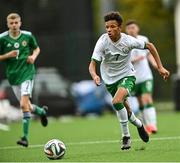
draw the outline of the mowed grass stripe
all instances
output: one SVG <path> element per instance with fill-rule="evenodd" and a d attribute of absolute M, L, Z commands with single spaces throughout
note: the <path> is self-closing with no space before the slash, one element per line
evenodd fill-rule
<path fill-rule="evenodd" d="M 67 146 L 76 145 L 84 145 L 99 144 L 104 144 L 113 143 L 117 143 L 121 140 L 102 140 L 100 141 L 93 141 L 77 142 L 72 142 L 66 143 Z M 159 141 L 174 140 L 179 140 L 180 138 L 180 136 L 175 136 L 173 137 L 162 137 L 150 138 L 150 141 Z M 18 149 L 22 147 L 19 146 L 8 146 L 4 147 L 0 147 L 0 150 Z M 37 148 L 45 146 L 42 144 L 36 144 L 38 145 L 31 145 L 27 148 Z M 141 141 L 143 140 L 139 139 L 133 139 L 132 141 L 134 142 Z"/>

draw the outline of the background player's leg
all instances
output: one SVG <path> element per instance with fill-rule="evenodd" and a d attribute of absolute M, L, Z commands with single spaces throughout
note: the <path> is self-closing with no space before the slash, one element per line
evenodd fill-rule
<path fill-rule="evenodd" d="M 26 146 L 28 146 L 28 141 L 29 127 L 31 114 L 30 111 L 29 101 L 29 97 L 28 95 L 24 95 L 23 97 L 22 95 L 20 102 L 20 106 L 23 112 L 23 119 L 22 123 L 23 127 L 23 136 L 18 142 L 17 140 L 17 144 L 24 146 L 28 147 Z"/>
<path fill-rule="evenodd" d="M 37 115 L 42 116 L 46 114 L 46 112 L 43 107 L 40 107 L 34 104 L 31 104 L 30 102 L 31 108 L 33 113 Z"/>
<path fill-rule="evenodd" d="M 30 100 L 29 103 L 32 113 L 36 114 L 36 115 L 40 116 L 41 120 L 41 123 L 44 127 L 48 125 L 47 112 L 48 109 L 47 106 L 40 107 L 36 105 L 32 104 L 31 104 Z"/>
<path fill-rule="evenodd" d="M 143 110 L 142 112 L 143 116 L 146 126 L 147 131 L 150 133 L 156 133 L 157 131 L 157 119 L 155 107 L 153 106 L 153 102 L 152 95 L 149 93 L 144 94 L 142 96 Z"/>
<path fill-rule="evenodd" d="M 41 124 L 44 126 L 47 126 L 48 125 L 47 114 L 47 110 L 48 110 L 47 106 L 40 107 L 36 105 L 32 104 L 31 103 L 30 99 L 28 102 L 29 107 L 31 112 L 39 116 L 40 116 L 41 120 Z M 30 98 L 31 96 L 32 98 L 32 93 L 34 82 L 33 80 L 28 80 L 24 82 L 23 83 L 21 87 L 21 90 L 22 94 L 28 94 Z"/>

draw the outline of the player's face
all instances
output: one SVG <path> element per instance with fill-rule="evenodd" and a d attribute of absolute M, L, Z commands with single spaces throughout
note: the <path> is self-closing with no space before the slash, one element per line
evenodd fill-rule
<path fill-rule="evenodd" d="M 7 25 L 10 31 L 15 32 L 19 31 L 21 26 L 21 23 L 20 18 L 15 18 L 17 19 L 8 19 L 7 21 Z"/>
<path fill-rule="evenodd" d="M 110 20 L 106 22 L 105 23 L 106 33 L 107 31 L 108 35 L 112 41 L 117 42 L 120 37 L 121 27 L 116 20 Z"/>
<path fill-rule="evenodd" d="M 127 34 L 132 36 L 135 37 L 138 35 L 139 31 L 139 27 L 135 24 L 131 24 L 127 26 L 126 27 L 126 32 Z"/>

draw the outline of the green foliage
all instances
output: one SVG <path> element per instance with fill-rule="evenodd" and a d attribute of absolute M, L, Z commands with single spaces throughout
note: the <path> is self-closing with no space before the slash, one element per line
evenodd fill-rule
<path fill-rule="evenodd" d="M 175 61 L 175 54 L 174 23 L 174 17 L 173 13 L 166 9 L 163 5 L 161 0 L 125 0 L 117 1 L 118 3 L 120 13 L 123 15 L 125 23 L 128 19 L 136 19 L 139 24 L 141 28 L 141 34 L 146 35 L 150 40 L 150 41 L 154 43 L 158 49 L 162 59 L 165 63 L 166 65 L 170 66 L 174 65 Z"/>

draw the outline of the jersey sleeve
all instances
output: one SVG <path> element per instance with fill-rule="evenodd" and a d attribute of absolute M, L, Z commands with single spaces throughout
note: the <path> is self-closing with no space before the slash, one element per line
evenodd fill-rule
<path fill-rule="evenodd" d="M 38 44 L 34 36 L 32 34 L 30 37 L 30 43 L 29 41 L 30 46 L 33 50 L 37 48 L 38 46 Z"/>
<path fill-rule="evenodd" d="M 143 38 L 145 43 L 148 43 L 149 41 L 149 40 L 145 35 Z"/>
<path fill-rule="evenodd" d="M 103 46 L 104 48 L 103 44 L 102 37 L 100 37 L 97 42 L 94 49 L 92 56 L 92 58 L 90 59 L 100 62 L 102 61 L 103 51 L 104 51 L 103 48 L 104 50 Z"/>
<path fill-rule="evenodd" d="M 149 40 L 147 37 L 143 36 L 143 40 L 145 43 L 146 44 L 150 41 Z M 150 50 L 145 47 L 146 53 L 146 55 L 149 55 L 150 52 L 148 51 Z M 145 46 L 146 46 L 147 45 L 145 45 Z"/>

